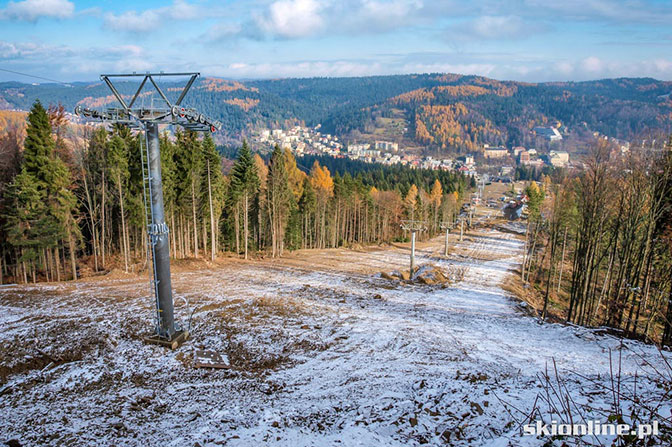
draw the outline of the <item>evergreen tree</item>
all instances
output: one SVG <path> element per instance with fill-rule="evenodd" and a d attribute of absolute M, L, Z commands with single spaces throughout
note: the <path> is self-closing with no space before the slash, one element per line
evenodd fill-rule
<path fill-rule="evenodd" d="M 202 166 L 203 162 L 202 151 L 200 147 L 200 142 L 197 138 L 197 134 L 191 130 L 184 132 L 177 132 L 176 137 L 177 142 L 175 151 L 177 199 L 180 205 L 181 211 L 186 218 L 182 225 L 188 231 L 183 231 L 183 238 L 188 240 L 191 237 L 192 252 L 194 257 L 199 257 L 198 214 L 198 210 L 200 210 L 199 197 L 196 192 L 197 187 L 200 183 L 200 177 L 203 172 Z M 184 244 L 186 249 L 189 244 Z"/>
<path fill-rule="evenodd" d="M 35 281 L 35 263 L 39 256 L 39 252 L 44 246 L 53 245 L 57 242 L 52 235 L 51 240 L 44 239 L 55 233 L 50 227 L 56 224 L 48 213 L 44 200 L 44 191 L 40 191 L 37 187 L 37 181 L 24 167 L 8 187 L 8 212 L 5 217 L 8 242 L 17 250 L 17 260 L 21 264 L 24 282 L 27 282 L 28 266 Z"/>
<path fill-rule="evenodd" d="M 33 176 L 37 183 L 36 184 L 37 189 L 45 192 L 46 194 L 53 193 L 51 186 L 53 179 L 53 175 L 50 171 L 55 144 L 51 134 L 51 129 L 48 114 L 38 99 L 33 106 L 27 118 L 28 122 L 24 144 L 23 159 L 23 166 L 29 174 Z"/>
<path fill-rule="evenodd" d="M 317 200 L 316 195 L 309 178 L 304 178 L 303 193 L 298 204 L 303 220 L 302 224 L 303 244 L 303 248 L 313 248 L 315 241 L 315 235 L 312 230 L 314 227 L 314 217 L 316 210 Z"/>
<path fill-rule="evenodd" d="M 123 254 L 125 271 L 128 272 L 130 258 L 126 219 L 125 203 L 125 198 L 128 188 L 128 180 L 130 176 L 128 162 L 128 156 L 125 142 L 119 134 L 115 134 L 108 143 L 107 157 L 108 157 L 107 163 L 109 167 L 110 180 L 114 184 L 119 202 L 121 226 L 120 243 L 119 245 Z"/>
<path fill-rule="evenodd" d="M 257 154 L 253 156 L 256 167 L 260 186 L 259 191 L 255 198 L 253 212 L 256 216 L 256 244 L 258 249 L 263 248 L 267 239 L 268 229 L 268 222 L 266 210 L 267 210 L 267 199 L 268 168 L 263 159 Z"/>
<path fill-rule="evenodd" d="M 204 159 L 203 167 L 204 171 L 201 177 L 201 198 L 204 234 L 206 235 L 209 229 L 211 258 L 214 262 L 217 250 L 217 232 L 219 220 L 222 213 L 222 207 L 224 199 L 224 181 L 221 169 L 221 160 L 211 136 L 207 132 L 202 141 L 203 161 Z M 204 242 L 208 239 L 204 236 Z"/>
<path fill-rule="evenodd" d="M 289 185 L 288 174 L 285 165 L 285 156 L 280 148 L 276 146 L 272 153 L 269 164 L 269 168 L 267 184 L 267 206 L 271 230 L 272 252 L 272 257 L 282 256 L 284 244 L 284 237 L 292 201 L 293 194 Z"/>
<path fill-rule="evenodd" d="M 28 123 L 24 148 L 22 168 L 29 177 L 23 177 L 22 181 L 26 181 L 30 178 L 35 181 L 35 187 L 46 206 L 44 217 L 37 222 L 40 227 L 35 229 L 36 233 L 42 235 L 38 244 L 45 248 L 54 248 L 58 251 L 58 243 L 65 240 L 69 248 L 73 280 L 77 278 L 76 257 L 77 243 L 81 235 L 75 216 L 76 206 L 76 198 L 70 189 L 71 185 L 71 177 L 68 168 L 54 153 L 55 144 L 51 134 L 51 129 L 48 115 L 41 103 L 37 100 L 28 116 Z"/>
<path fill-rule="evenodd" d="M 246 141 L 243 141 L 243 145 L 239 153 L 230 175 L 231 181 L 230 185 L 233 202 L 242 208 L 244 257 L 248 259 L 249 226 L 250 205 L 258 191 L 259 187 L 259 180 L 255 163 Z"/>

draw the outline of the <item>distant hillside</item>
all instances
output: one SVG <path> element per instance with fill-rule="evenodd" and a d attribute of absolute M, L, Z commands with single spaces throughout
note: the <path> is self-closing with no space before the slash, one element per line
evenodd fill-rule
<path fill-rule="evenodd" d="M 530 145 L 539 144 L 531 131 L 534 126 L 559 125 L 569 141 L 596 132 L 621 139 L 629 139 L 648 130 L 670 131 L 672 119 L 672 83 L 648 78 L 627 78 L 582 82 L 532 84 L 517 82 L 503 82 L 482 77 L 451 74 L 424 74 L 351 78 L 282 79 L 240 82 L 214 78 L 201 78 L 195 85 L 184 102 L 223 122 L 225 137 L 239 139 L 261 127 L 286 126 L 293 123 L 322 124 L 326 131 L 347 137 L 360 139 L 389 138 L 417 145 L 462 152 L 480 148 L 484 144 Z M 70 86 L 55 84 L 30 85 L 13 82 L 0 84 L 0 108 L 27 110 L 38 97 L 44 104 L 63 103 L 70 111 L 79 103 L 92 107 L 102 107 L 114 101 L 103 83 L 75 83 Z M 122 94 L 132 94 L 137 84 L 122 83 L 119 88 Z M 162 83 L 171 95 L 177 95 L 177 83 Z M 150 95 L 144 95 L 142 100 L 151 101 Z"/>

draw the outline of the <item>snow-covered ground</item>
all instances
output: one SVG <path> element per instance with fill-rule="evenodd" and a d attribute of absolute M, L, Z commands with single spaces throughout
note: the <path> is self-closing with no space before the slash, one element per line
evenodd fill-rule
<path fill-rule="evenodd" d="M 326 250 L 293 254 L 280 261 L 228 261 L 209 269 L 177 269 L 172 276 L 176 293 L 196 309 L 192 323 L 193 339 L 174 353 L 140 341 L 150 327 L 152 301 L 144 278 L 103 279 L 57 284 L 0 288 L 0 442 L 15 438 L 23 445 L 209 446 L 220 445 L 346 446 L 443 445 L 502 446 L 541 445 L 540 439 L 521 436 L 518 421 L 531 412 L 539 395 L 544 393 L 539 376 L 556 364 L 569 396 L 578 403 L 608 409 L 613 396 L 602 388 L 611 381 L 609 352 L 621 361 L 622 378 L 629 384 L 637 376 L 639 394 L 655 393 L 656 374 L 645 360 L 661 363 L 655 348 L 574 327 L 541 323 L 525 314 L 500 284 L 520 260 L 522 244 L 514 233 L 483 229 L 460 242 L 453 240 L 453 255 L 442 257 L 443 238 L 419 244 L 418 264 L 428 262 L 449 270 L 463 267 L 464 279 L 447 287 L 395 283 L 379 277 L 378 273 L 407 266 L 408 248 L 396 246 L 372 250 Z M 212 349 L 228 357 L 231 370 L 193 369 L 193 355 L 196 349 Z M 189 311 L 184 305 L 177 310 L 186 322 Z"/>

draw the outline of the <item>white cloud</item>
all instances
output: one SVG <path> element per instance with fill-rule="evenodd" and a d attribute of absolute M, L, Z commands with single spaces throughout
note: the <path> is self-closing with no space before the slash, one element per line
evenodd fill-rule
<path fill-rule="evenodd" d="M 41 60 L 43 61 L 61 58 L 69 57 L 77 53 L 75 49 L 62 45 L 47 45 L 39 43 L 27 42 L 12 42 L 0 41 L 0 60 L 11 60 L 15 59 L 26 60 Z"/>
<path fill-rule="evenodd" d="M 332 77 L 365 76 L 385 73 L 385 67 L 377 62 L 367 62 L 342 60 L 334 61 L 293 61 L 274 63 L 257 63 L 235 62 L 225 65 L 206 66 L 202 71 L 212 75 L 237 78 L 267 78 L 290 77 Z"/>
<path fill-rule="evenodd" d="M 258 40 L 269 39 L 295 39 L 335 35 L 356 35 L 371 34 L 412 27 L 433 16 L 428 11 L 422 0 L 274 0 L 269 4 L 252 11 L 248 16 L 238 17 L 237 23 L 227 19 L 212 27 L 204 36 L 210 40 L 220 40 L 244 37 Z M 238 32 L 230 32 L 235 28 Z"/>
<path fill-rule="evenodd" d="M 137 45 L 127 44 L 129 45 L 123 45 L 100 48 L 92 48 L 91 51 L 92 56 L 103 59 L 130 58 L 140 58 L 144 56 L 145 52 L 143 48 Z"/>
<path fill-rule="evenodd" d="M 0 19 L 5 19 L 34 22 L 43 17 L 62 19 L 70 18 L 74 15 L 75 7 L 73 2 L 66 0 L 25 0 L 17 2 L 10 1 L 4 9 L 0 10 Z"/>
<path fill-rule="evenodd" d="M 236 78 L 251 78 L 324 77 L 342 77 L 365 76 L 392 74 L 425 73 L 445 72 L 488 76 L 493 74 L 497 68 L 496 64 L 478 63 L 417 62 L 401 58 L 397 60 L 380 60 L 366 61 L 362 60 L 304 61 L 292 61 L 273 63 L 251 63 L 238 61 L 225 65 L 214 65 L 204 67 L 202 71 L 212 75 Z"/>
<path fill-rule="evenodd" d="M 254 21 L 260 30 L 268 34 L 286 38 L 295 38 L 309 36 L 324 28 L 325 21 L 321 14 L 324 8 L 324 3 L 320 3 L 314 0 L 279 0 L 270 5 L 267 12 L 263 14 L 255 14 Z"/>
<path fill-rule="evenodd" d="M 420 0 L 394 0 L 390 1 L 368 0 L 363 0 L 360 4 L 356 5 L 352 8 L 346 8 L 343 12 L 342 21 L 348 31 L 355 31 L 359 33 L 363 33 L 375 31 L 383 31 L 412 26 L 424 15 L 424 3 Z"/>
<path fill-rule="evenodd" d="M 0 60 L 5 67 L 32 74 L 44 76 L 54 77 L 54 73 L 60 73 L 59 79 L 66 81 L 72 81 L 80 79 L 93 79 L 103 72 L 129 72 L 134 71 L 141 72 L 157 68 L 157 62 L 148 56 L 142 47 L 135 45 L 124 45 L 104 47 L 89 47 L 85 49 L 64 45 L 53 45 L 41 43 L 0 41 Z"/>
<path fill-rule="evenodd" d="M 582 60 L 580 65 L 584 71 L 591 73 L 599 73 L 603 71 L 605 67 L 603 62 L 598 58 L 594 56 L 590 56 Z"/>
<path fill-rule="evenodd" d="M 199 7 L 182 0 L 175 0 L 172 5 L 160 8 L 152 9 L 148 9 L 141 12 L 134 10 L 127 11 L 120 14 L 107 13 L 104 17 L 104 26 L 110 29 L 115 30 L 137 33 L 145 33 L 150 32 L 161 26 L 162 22 L 168 21 L 193 20 L 199 18 Z"/>
<path fill-rule="evenodd" d="M 538 82 L 543 81 L 580 81 L 622 77 L 651 77 L 663 80 L 672 80 L 672 60 L 661 58 L 630 61 L 609 60 L 592 56 L 584 58 L 575 60 L 547 61 L 540 61 L 526 65 L 518 64 L 508 64 L 498 65 L 492 74 L 495 78 Z M 520 70 L 521 66 L 526 68 L 524 72 Z"/>

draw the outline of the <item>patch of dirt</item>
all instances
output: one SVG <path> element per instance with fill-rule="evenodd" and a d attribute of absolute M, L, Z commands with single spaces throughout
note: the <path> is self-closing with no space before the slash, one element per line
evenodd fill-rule
<path fill-rule="evenodd" d="M 82 360 L 87 354 L 106 349 L 112 342 L 99 327 L 92 325 L 84 327 L 81 326 L 90 322 L 85 320 L 80 322 L 69 321 L 51 325 L 49 331 L 42 325 L 29 336 L 25 337 L 16 336 L 12 339 L 0 344 L 0 384 L 5 384 L 9 376 L 20 374 L 34 370 L 49 369 L 63 364 Z M 77 343 L 73 343 L 68 335 L 71 331 L 77 334 Z M 45 316 L 44 321 L 49 321 Z"/>
<path fill-rule="evenodd" d="M 437 266 L 432 264 L 425 264 L 415 268 L 411 277 L 409 270 L 397 270 L 390 272 L 381 272 L 380 275 L 383 278 L 394 281 L 402 281 L 406 283 L 412 283 L 428 285 L 433 285 L 450 284 L 452 281 L 449 274 L 445 271 Z"/>

